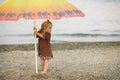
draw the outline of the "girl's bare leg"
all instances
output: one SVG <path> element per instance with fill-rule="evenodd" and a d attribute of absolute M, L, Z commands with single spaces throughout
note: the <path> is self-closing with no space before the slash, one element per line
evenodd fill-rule
<path fill-rule="evenodd" d="M 44 62 L 45 62 L 42 58 L 40 61 L 42 68 L 43 71 L 44 69 Z"/>
<path fill-rule="evenodd" d="M 44 69 L 43 71 L 46 75 L 48 68 L 49 60 L 45 60 L 44 63 Z"/>

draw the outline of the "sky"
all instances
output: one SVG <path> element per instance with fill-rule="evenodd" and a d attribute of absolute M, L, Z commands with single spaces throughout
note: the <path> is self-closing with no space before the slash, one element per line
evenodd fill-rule
<path fill-rule="evenodd" d="M 0 0 L 0 4 L 1 3 L 5 0 Z"/>

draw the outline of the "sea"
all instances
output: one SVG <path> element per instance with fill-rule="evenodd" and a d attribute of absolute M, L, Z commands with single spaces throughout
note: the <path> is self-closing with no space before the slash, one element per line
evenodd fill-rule
<path fill-rule="evenodd" d="M 116 41 L 120 41 L 120 4 L 120 0 L 66 0 L 71 3 L 79 9 L 85 13 L 85 17 L 79 17 L 63 18 L 59 20 L 50 20 L 53 24 L 51 35 L 51 43 L 55 43 L 72 42 L 105 42 Z M 17 21 L 0 21 L 0 45 L 17 44 L 31 44 L 36 43 L 34 42 L 38 40 L 34 38 L 33 32 L 34 20 L 27 20 L 21 19 Z M 44 19 L 40 20 L 36 20 L 36 26 L 39 31 L 40 27 L 40 26 L 42 22 L 46 20 Z"/>

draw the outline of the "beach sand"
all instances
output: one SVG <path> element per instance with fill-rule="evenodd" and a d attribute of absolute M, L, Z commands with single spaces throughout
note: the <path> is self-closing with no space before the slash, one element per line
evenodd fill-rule
<path fill-rule="evenodd" d="M 120 80 L 120 42 L 88 42 L 82 43 L 71 42 L 67 43 L 56 43 L 52 44 L 52 46 L 54 58 L 50 60 L 49 68 L 48 73 L 47 75 L 40 75 L 41 67 L 39 63 L 39 56 L 38 59 L 38 69 L 39 73 L 37 75 L 35 72 L 35 65 L 34 50 L 34 46 L 33 44 L 11 45 L 1 45 L 0 48 L 0 80 Z"/>

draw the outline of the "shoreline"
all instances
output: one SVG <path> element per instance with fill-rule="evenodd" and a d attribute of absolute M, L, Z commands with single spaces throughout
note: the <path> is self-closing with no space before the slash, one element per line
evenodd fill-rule
<path fill-rule="evenodd" d="M 120 46 L 120 41 L 115 42 L 117 41 L 114 42 L 114 41 L 110 42 L 71 42 L 57 43 L 52 43 L 51 46 L 53 51 L 60 50 L 66 50 L 81 49 L 87 49 L 90 48 L 88 49 L 92 48 L 90 49 L 95 48 L 103 48 L 104 46 L 104 48 L 116 46 Z M 34 44 L 9 44 L 7 45 L 0 45 L 0 52 L 4 52 L 15 51 L 34 51 Z"/>

